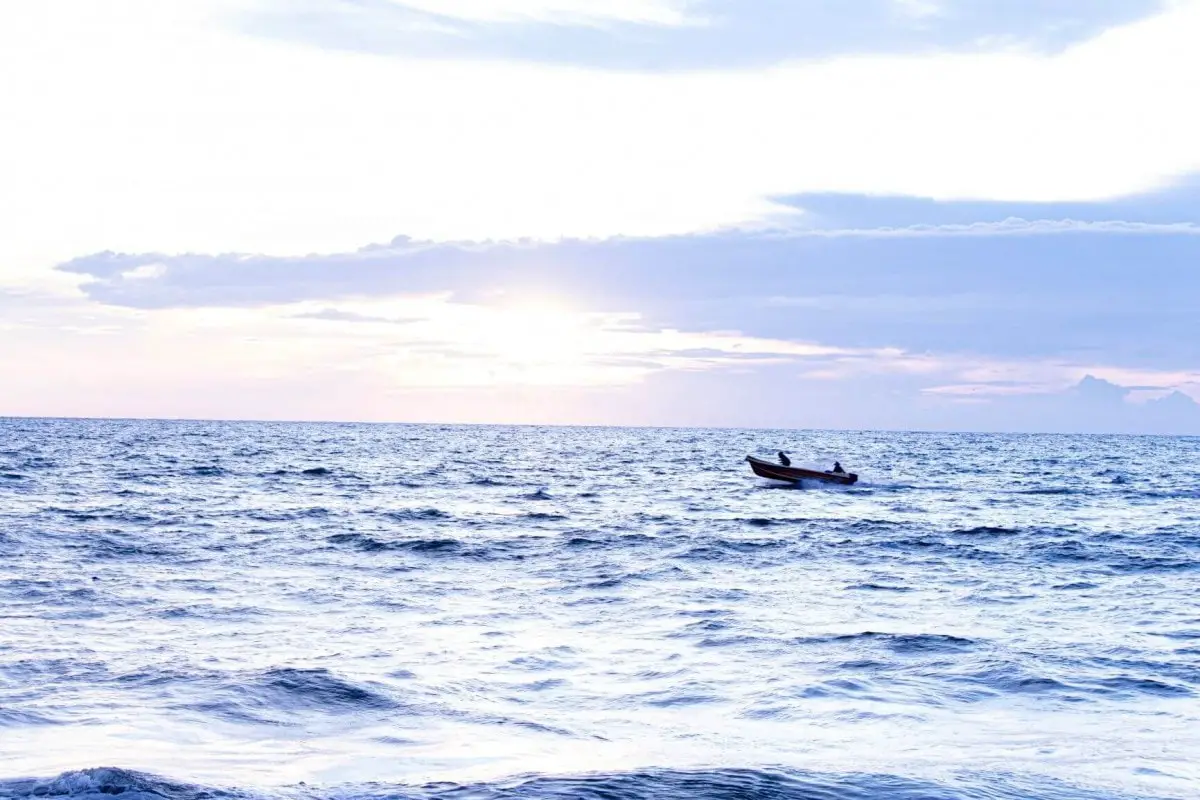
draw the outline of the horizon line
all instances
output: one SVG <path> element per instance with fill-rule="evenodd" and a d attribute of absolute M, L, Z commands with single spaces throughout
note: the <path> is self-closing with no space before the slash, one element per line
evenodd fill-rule
<path fill-rule="evenodd" d="M 227 418 L 105 416 L 42 416 L 0 413 L 0 421 L 121 422 L 209 423 L 260 425 L 307 425 L 449 427 L 604 429 L 719 431 L 784 431 L 800 433 L 838 433 L 861 434 L 879 433 L 945 435 L 1044 436 L 1104 436 L 1134 438 L 1161 438 L 1200 439 L 1200 434 L 1186 433 L 1097 431 L 1064 431 L 1042 430 L 1014 431 L 966 429 L 900 428 L 829 428 L 815 427 L 801 428 L 764 426 L 672 425 L 599 423 L 472 422 L 373 420 Z"/>

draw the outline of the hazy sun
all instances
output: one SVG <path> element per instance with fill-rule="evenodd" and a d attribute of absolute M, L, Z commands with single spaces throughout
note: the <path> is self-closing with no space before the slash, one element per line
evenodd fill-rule
<path fill-rule="evenodd" d="M 479 343 L 500 358 L 515 364 L 570 364 L 586 357 L 602 332 L 599 322 L 591 315 L 574 310 L 561 301 L 540 299 L 525 299 L 498 307 L 484 309 L 476 331 Z"/>

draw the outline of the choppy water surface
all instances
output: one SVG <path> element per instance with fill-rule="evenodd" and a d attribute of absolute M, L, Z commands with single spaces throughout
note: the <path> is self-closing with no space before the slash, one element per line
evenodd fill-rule
<path fill-rule="evenodd" d="M 1163 438 L 95 421 L 0 420 L 0 797 L 109 794 L 180 797 L 496 797 L 1067 798 L 1200 796 L 1200 440 Z M 863 479 L 853 488 L 778 489 L 752 477 L 741 458 L 780 447 L 800 462 L 839 459 Z"/>

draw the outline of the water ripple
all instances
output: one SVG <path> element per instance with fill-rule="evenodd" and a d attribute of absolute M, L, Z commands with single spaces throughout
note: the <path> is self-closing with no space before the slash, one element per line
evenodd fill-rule
<path fill-rule="evenodd" d="M 0 420 L 0 798 L 129 796 L 136 798 L 673 798 L 1074 798 L 1193 797 L 1200 782 L 1200 617 L 1194 597 L 1200 547 L 1200 440 L 1187 438 L 114 421 Z M 860 486 L 775 491 L 747 471 L 744 454 L 782 449 L 856 466 Z"/>

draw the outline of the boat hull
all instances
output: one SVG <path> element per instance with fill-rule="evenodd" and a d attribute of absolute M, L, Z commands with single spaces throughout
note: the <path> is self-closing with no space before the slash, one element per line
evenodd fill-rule
<path fill-rule="evenodd" d="M 852 485 L 857 482 L 858 476 L 853 473 L 840 473 L 824 472 L 797 467 L 785 466 L 748 455 L 746 459 L 755 475 L 765 478 L 794 484 L 804 480 L 811 480 L 844 485 Z"/>

